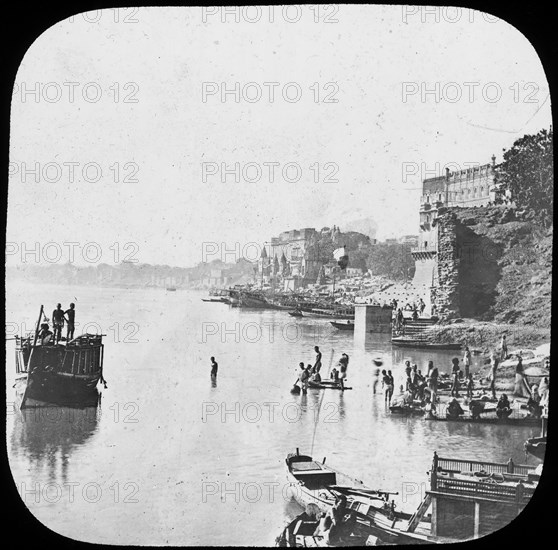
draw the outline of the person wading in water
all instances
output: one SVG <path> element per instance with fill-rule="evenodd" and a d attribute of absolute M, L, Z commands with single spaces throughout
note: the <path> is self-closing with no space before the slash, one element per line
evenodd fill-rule
<path fill-rule="evenodd" d="M 216 362 L 214 357 L 212 357 L 210 358 L 211 364 L 211 377 L 215 377 L 217 376 L 218 368 L 218 363 Z"/>

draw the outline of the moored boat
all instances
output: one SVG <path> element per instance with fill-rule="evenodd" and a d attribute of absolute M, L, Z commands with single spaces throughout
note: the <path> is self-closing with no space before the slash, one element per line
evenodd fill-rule
<path fill-rule="evenodd" d="M 362 482 L 325 465 L 325 457 L 321 463 L 306 455 L 301 455 L 297 449 L 296 453 L 289 454 L 286 459 L 287 477 L 291 494 L 301 506 L 306 507 L 311 504 L 315 505 L 324 513 L 328 513 L 341 495 L 347 499 L 347 511 L 355 514 L 361 529 L 370 536 L 377 538 L 383 543 L 392 544 L 414 544 L 427 543 L 428 539 L 422 535 L 404 531 L 395 527 L 397 521 L 405 521 L 402 527 L 406 527 L 406 523 L 410 516 L 396 511 L 394 503 L 389 503 L 390 495 L 398 493 L 370 489 Z"/>
<path fill-rule="evenodd" d="M 546 436 L 542 437 L 531 438 L 525 441 L 524 446 L 526 453 L 530 454 L 543 461 L 545 456 L 546 450 Z"/>
<path fill-rule="evenodd" d="M 307 510 L 296 517 L 285 527 L 281 534 L 276 540 L 276 547 L 305 547 L 352 546 L 364 546 L 369 538 L 369 534 L 357 523 L 354 515 L 350 515 L 341 526 L 333 540 L 329 532 L 322 533 L 319 528 L 321 523 L 320 520 L 324 513 L 311 504 L 307 506 Z"/>
<path fill-rule="evenodd" d="M 319 382 L 310 380 L 308 382 L 308 388 L 323 389 L 350 390 L 353 388 L 345 386 L 343 388 L 338 381 L 328 380 L 326 379 Z"/>
<path fill-rule="evenodd" d="M 425 420 L 441 421 L 448 422 L 459 422 L 464 423 L 485 424 L 507 425 L 518 426 L 535 426 L 540 424 L 540 418 L 526 416 L 522 417 L 514 417 L 512 416 L 499 418 L 497 417 L 483 417 L 473 418 L 472 416 L 466 415 L 460 416 L 456 418 L 448 418 L 445 416 L 440 416 L 429 414 L 425 416 Z"/>
<path fill-rule="evenodd" d="M 337 329 L 345 331 L 354 331 L 354 326 L 355 328 L 354 322 L 348 321 L 344 323 L 334 321 L 330 321 L 330 324 L 336 328 Z"/>
<path fill-rule="evenodd" d="M 57 405 L 75 407 L 85 407 L 95 405 L 98 400 L 97 386 L 100 381 L 106 385 L 103 375 L 104 344 L 102 342 L 102 335 L 85 334 L 65 343 L 44 343 L 38 342 L 39 323 L 43 315 L 43 305 L 41 310 L 35 334 L 24 337 L 16 336 L 16 393 L 21 400 L 20 407 L 24 408 Z"/>
<path fill-rule="evenodd" d="M 398 336 L 391 338 L 392 345 L 403 347 L 407 347 L 417 349 L 439 349 L 456 350 L 461 349 L 461 344 L 457 343 L 452 343 L 430 342 L 424 339 L 416 339 Z"/>

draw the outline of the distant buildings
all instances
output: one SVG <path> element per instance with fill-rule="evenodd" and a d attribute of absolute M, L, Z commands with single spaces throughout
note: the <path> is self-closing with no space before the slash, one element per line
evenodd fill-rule
<path fill-rule="evenodd" d="M 335 238 L 340 232 L 339 228 L 335 226 L 333 228 L 325 227 L 319 231 L 314 228 L 306 228 L 282 232 L 278 237 L 273 237 L 270 242 L 270 253 L 264 256 L 263 250 L 259 267 L 260 273 L 263 267 L 264 281 L 268 282 L 272 280 L 276 281 L 289 279 L 287 287 L 292 288 L 315 283 L 320 273 L 321 266 L 330 260 L 325 251 L 321 252 L 316 244 L 322 239 L 329 239 L 333 242 Z M 267 271 L 264 265 L 267 265 Z"/>

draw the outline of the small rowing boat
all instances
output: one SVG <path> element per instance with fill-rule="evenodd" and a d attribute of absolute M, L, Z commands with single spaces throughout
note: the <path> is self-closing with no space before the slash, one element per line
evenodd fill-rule
<path fill-rule="evenodd" d="M 288 314 L 293 317 L 303 317 L 303 313 L 300 311 L 296 310 L 294 311 L 289 311 Z"/>
<path fill-rule="evenodd" d="M 395 511 L 394 503 L 389 503 L 390 496 L 399 493 L 370 489 L 363 482 L 331 468 L 325 464 L 325 457 L 321 463 L 306 455 L 301 455 L 297 450 L 296 454 L 292 453 L 286 457 L 287 475 L 291 496 L 303 507 L 313 504 L 322 512 L 327 514 L 342 494 L 346 498 L 348 514 L 354 514 L 358 525 L 358 533 L 366 534 L 386 544 L 419 544 L 429 542 L 425 536 L 403 530 L 410 515 Z M 405 521 L 401 529 L 395 527 L 397 521 Z"/>
<path fill-rule="evenodd" d="M 407 347 L 417 349 L 437 349 L 456 350 L 461 349 L 461 344 L 457 343 L 442 343 L 430 342 L 426 340 L 422 339 L 414 339 L 406 337 L 393 337 L 391 341 L 393 345 L 401 347 Z"/>
<path fill-rule="evenodd" d="M 339 382 L 331 380 L 323 380 L 319 382 L 308 380 L 308 388 L 323 389 L 350 390 L 353 388 L 346 386 L 342 387 Z"/>

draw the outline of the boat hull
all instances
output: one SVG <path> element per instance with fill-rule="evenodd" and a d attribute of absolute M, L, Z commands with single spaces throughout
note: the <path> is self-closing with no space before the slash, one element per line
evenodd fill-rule
<path fill-rule="evenodd" d="M 22 344 L 16 348 L 16 364 L 19 376 L 15 385 L 16 395 L 21 396 L 21 408 L 39 407 L 56 405 L 72 407 L 87 407 L 97 404 L 99 393 L 97 389 L 99 381 L 104 382 L 102 371 L 104 348 L 101 335 L 83 335 L 64 345 L 38 345 L 31 348 Z"/>
<path fill-rule="evenodd" d="M 398 339 L 397 337 L 391 339 L 392 345 L 400 347 L 405 347 L 417 349 L 438 349 L 457 350 L 461 349 L 461 344 L 457 343 L 435 343 L 417 340 L 405 339 Z"/>
<path fill-rule="evenodd" d="M 333 321 L 330 321 L 330 324 L 337 329 L 344 331 L 354 331 L 354 323 L 341 323 Z"/>
<path fill-rule="evenodd" d="M 536 426 L 540 425 L 540 418 L 529 417 L 517 418 L 513 418 L 509 417 L 505 418 L 489 417 L 480 417 L 476 419 L 469 417 L 459 417 L 454 419 L 450 419 L 445 417 L 438 417 L 427 415 L 424 420 L 429 420 L 447 422 L 454 422 L 478 424 L 512 425 L 515 426 Z"/>
<path fill-rule="evenodd" d="M 543 461 L 545 456 L 546 450 L 546 437 L 541 437 L 537 438 L 532 438 L 527 440 L 524 445 L 526 452 L 539 459 Z"/>
<path fill-rule="evenodd" d="M 286 460 L 287 470 L 287 478 L 291 495 L 303 508 L 313 503 L 324 513 L 330 511 L 339 493 L 335 488 L 342 487 L 349 489 L 349 493 L 345 493 L 349 511 L 357 513 L 358 521 L 368 534 L 376 537 L 384 543 L 393 544 L 423 544 L 428 543 L 427 538 L 422 536 L 405 532 L 393 527 L 400 515 L 389 510 L 385 510 L 378 506 L 372 505 L 372 501 L 384 503 L 382 492 L 369 489 L 362 481 L 350 477 L 338 471 L 313 461 L 311 457 L 293 454 L 288 456 Z M 311 480 L 309 476 L 305 482 L 296 477 L 305 478 L 304 469 L 309 475 L 308 468 L 303 467 L 301 473 L 296 473 L 293 469 L 293 464 L 298 462 L 307 463 L 310 468 L 317 468 L 318 478 Z M 363 494 L 350 494 L 351 490 L 358 492 L 362 490 Z M 376 494 L 377 496 L 369 496 L 363 493 Z"/>
<path fill-rule="evenodd" d="M 326 380 L 322 381 L 323 382 L 308 381 L 308 387 L 315 389 L 321 389 L 350 390 L 354 388 L 346 386 L 342 388 L 338 383 Z"/>
<path fill-rule="evenodd" d="M 72 375 L 68 376 L 61 373 L 40 372 L 28 375 L 22 400 L 21 408 L 29 408 L 56 405 L 74 407 L 85 407 L 95 405 L 98 401 L 99 393 L 97 387 L 101 375 Z"/>

